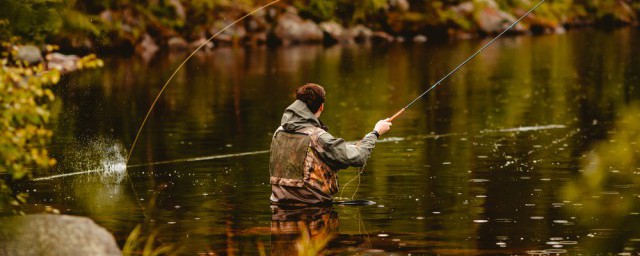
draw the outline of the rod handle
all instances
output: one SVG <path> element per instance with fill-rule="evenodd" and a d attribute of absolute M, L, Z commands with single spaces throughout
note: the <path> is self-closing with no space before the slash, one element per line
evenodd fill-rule
<path fill-rule="evenodd" d="M 393 115 L 392 117 L 388 118 L 388 121 L 391 122 L 402 114 L 406 109 L 407 108 L 402 108 L 402 109 Z"/>

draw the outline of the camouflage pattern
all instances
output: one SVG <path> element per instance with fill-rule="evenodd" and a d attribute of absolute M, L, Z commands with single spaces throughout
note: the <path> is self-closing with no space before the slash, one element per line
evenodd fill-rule
<path fill-rule="evenodd" d="M 328 166 L 324 161 L 322 161 L 318 153 L 324 150 L 319 141 L 319 136 L 327 132 L 319 128 L 315 127 L 303 128 L 304 132 L 309 134 L 311 141 L 310 148 L 312 149 L 307 156 L 305 163 L 305 183 L 309 184 L 310 186 L 319 190 L 326 194 L 333 195 L 338 191 L 338 182 L 337 171 Z"/>
<path fill-rule="evenodd" d="M 303 187 L 305 178 L 307 176 L 303 170 L 307 161 L 310 143 L 310 137 L 306 134 L 286 132 L 282 130 L 278 130 L 274 135 L 271 145 L 270 166 L 269 165 L 270 175 L 270 183 L 279 185 L 297 187 Z"/>
<path fill-rule="evenodd" d="M 278 185 L 297 187 L 303 187 L 305 184 L 321 191 L 326 194 L 330 195 L 335 194 L 338 190 L 338 182 L 336 170 L 334 170 L 321 160 L 317 152 L 322 152 L 323 149 L 319 142 L 319 136 L 326 132 L 320 128 L 314 127 L 306 127 L 294 133 L 288 133 L 278 128 L 273 138 L 271 146 L 270 169 L 270 183 Z"/>

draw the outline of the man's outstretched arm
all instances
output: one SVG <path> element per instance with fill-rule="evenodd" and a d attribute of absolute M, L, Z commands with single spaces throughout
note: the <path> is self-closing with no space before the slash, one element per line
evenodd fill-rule
<path fill-rule="evenodd" d="M 343 169 L 351 166 L 360 167 L 364 165 L 375 145 L 377 137 L 385 133 L 390 129 L 391 123 L 386 120 L 381 120 L 376 125 L 373 131 L 365 135 L 360 142 L 355 145 L 347 142 L 343 139 L 334 137 L 328 133 L 321 134 L 319 138 L 319 143 L 322 147 L 323 151 L 318 153 L 325 162 L 335 169 Z"/>

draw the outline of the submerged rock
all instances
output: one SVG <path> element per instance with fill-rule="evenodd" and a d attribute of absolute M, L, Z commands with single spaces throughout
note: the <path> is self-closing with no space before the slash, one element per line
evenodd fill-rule
<path fill-rule="evenodd" d="M 14 256 L 31 255 L 121 255 L 121 251 L 118 247 L 114 238 L 107 230 L 99 226 L 90 219 L 85 217 L 63 215 L 35 214 L 36 215 L 18 216 L 0 218 L 0 251 L 0 255 L 10 255 Z"/>

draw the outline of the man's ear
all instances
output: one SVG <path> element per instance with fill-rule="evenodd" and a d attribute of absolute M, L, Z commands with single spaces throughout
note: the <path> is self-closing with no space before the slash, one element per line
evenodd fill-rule
<path fill-rule="evenodd" d="M 324 109 L 324 103 L 322 103 L 319 109 L 319 111 L 323 111 Z"/>

